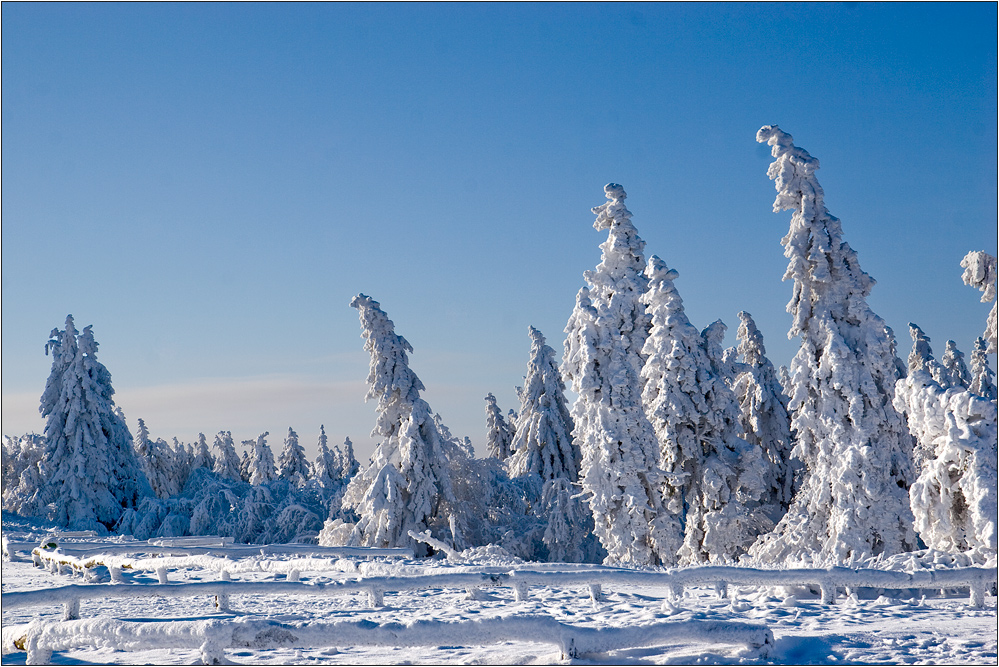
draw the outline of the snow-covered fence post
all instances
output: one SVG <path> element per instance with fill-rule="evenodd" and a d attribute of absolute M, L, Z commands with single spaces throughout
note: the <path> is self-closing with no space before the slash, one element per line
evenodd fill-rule
<path fill-rule="evenodd" d="M 723 599 L 728 596 L 728 584 L 724 580 L 720 580 L 715 583 L 714 588 L 716 593 L 718 597 Z"/>
<path fill-rule="evenodd" d="M 515 582 L 512 584 L 515 594 L 515 600 L 519 601 L 523 601 L 527 599 L 529 595 L 529 587 L 527 583 L 523 582 Z"/>
<path fill-rule="evenodd" d="M 63 611 L 63 620 L 75 620 L 80 618 L 80 604 L 81 602 L 79 598 L 72 598 L 65 601 Z"/>
<path fill-rule="evenodd" d="M 835 604 L 836 590 L 836 585 L 826 581 L 820 582 L 821 600 L 822 604 Z"/>
<path fill-rule="evenodd" d="M 214 604 L 218 612 L 223 613 L 231 613 L 230 598 L 229 594 L 220 589 L 216 594 L 214 601 Z M 231 581 L 230 573 L 226 570 L 222 570 L 220 573 L 219 579 L 226 582 Z M 219 663 L 211 663 L 205 662 L 205 664 L 221 664 Z"/>
<path fill-rule="evenodd" d="M 200 647 L 202 665 L 214 665 L 231 664 L 226 661 L 223 650 L 232 643 L 232 627 L 214 622 L 205 627 L 203 641 Z"/>
<path fill-rule="evenodd" d="M 674 600 L 682 600 L 684 593 L 684 585 L 681 583 L 674 583 L 669 586 L 669 591 L 671 595 Z"/>
<path fill-rule="evenodd" d="M 977 580 L 970 583 L 969 590 L 969 606 L 976 608 L 980 608 L 984 607 L 985 602 L 986 586 L 985 582 L 981 580 Z"/>
<path fill-rule="evenodd" d="M 32 562 L 34 567 L 38 568 L 42 568 L 43 566 L 40 556 L 36 552 L 32 551 Z"/>
<path fill-rule="evenodd" d="M 51 664 L 52 653 L 51 649 L 42 644 L 41 637 L 42 632 L 40 628 L 36 630 L 29 631 L 25 644 L 26 652 L 26 657 L 25 664 L 34 665 L 42 665 Z"/>
<path fill-rule="evenodd" d="M 292 569 L 287 576 L 287 580 L 292 582 L 296 582 L 300 581 L 300 572 L 296 569 Z"/>
<path fill-rule="evenodd" d="M 167 570 L 166 567 L 161 567 L 156 569 L 156 573 L 158 578 L 158 583 L 163 584 L 169 583 L 168 582 Z"/>
<path fill-rule="evenodd" d="M 120 583 L 123 581 L 122 574 L 122 568 L 115 566 L 108 566 L 109 571 L 112 584 L 113 583 Z"/>
<path fill-rule="evenodd" d="M 594 602 L 599 602 L 603 601 L 602 588 L 600 583 L 589 583 L 589 589 L 590 599 Z"/>
<path fill-rule="evenodd" d="M 381 607 L 385 606 L 384 599 L 384 590 L 380 588 L 372 586 L 367 589 L 370 607 Z"/>

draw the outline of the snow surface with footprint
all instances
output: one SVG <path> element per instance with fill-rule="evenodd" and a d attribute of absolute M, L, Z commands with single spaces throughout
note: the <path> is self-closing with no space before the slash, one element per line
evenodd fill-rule
<path fill-rule="evenodd" d="M 840 596 L 834 605 L 822 604 L 817 595 L 799 587 L 796 591 L 731 586 L 723 598 L 713 587 L 686 587 L 681 600 L 670 601 L 662 587 L 604 585 L 600 602 L 592 600 L 586 587 L 557 588 L 532 585 L 527 598 L 519 601 L 511 586 L 484 588 L 471 595 L 466 589 L 438 588 L 384 594 L 384 607 L 372 607 L 366 593 L 352 593 L 329 597 L 282 595 L 232 595 L 230 614 L 216 612 L 211 596 L 187 598 L 84 599 L 80 605 L 80 619 L 106 618 L 147 623 L 217 619 L 274 621 L 296 625 L 340 622 L 409 623 L 417 620 L 470 621 L 515 616 L 541 616 L 582 628 L 635 628 L 656 623 L 694 621 L 736 622 L 767 626 L 775 637 L 775 648 L 767 659 L 746 646 L 678 640 L 662 646 L 585 654 L 575 659 L 564 659 L 553 644 L 515 641 L 413 648 L 339 646 L 335 648 L 270 649 L 228 649 L 225 659 L 250 664 L 814 664 L 818 663 L 995 664 L 997 659 L 996 598 L 989 592 L 983 609 L 969 608 L 966 593 L 899 599 L 869 595 Z M 517 567 L 517 563 L 487 558 L 477 563 L 450 563 L 443 559 L 337 561 L 337 567 L 321 572 L 301 572 L 302 582 L 328 582 L 364 576 L 405 576 L 478 571 L 485 567 Z M 184 649 L 152 649 L 127 652 L 93 648 L 58 651 L 50 658 L 54 664 L 195 664 L 202 658 L 199 645 Z M 30 562 L 3 562 L 3 594 L 82 583 L 81 577 L 37 568 Z M 38 620 L 60 621 L 63 605 L 46 605 L 35 608 L 3 610 L 3 628 Z M 218 581 L 218 571 L 193 568 L 169 570 L 170 582 Z M 234 581 L 285 581 L 286 573 L 245 570 L 251 559 L 240 559 L 242 570 L 232 576 Z M 158 583 L 156 572 L 126 572 L 124 586 Z M 25 664 L 26 652 L 5 654 L 2 664 Z M 556 570 L 557 564 L 519 564 L 521 568 Z M 262 567 L 291 557 L 269 556 L 261 560 Z"/>

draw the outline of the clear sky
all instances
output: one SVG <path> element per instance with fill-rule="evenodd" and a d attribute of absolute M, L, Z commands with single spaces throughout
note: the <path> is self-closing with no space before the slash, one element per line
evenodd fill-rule
<path fill-rule="evenodd" d="M 678 287 L 695 327 L 724 319 L 732 345 L 740 309 L 754 314 L 774 364 L 788 363 L 798 346 L 787 339 L 789 290 L 780 243 L 791 214 L 773 214 L 768 149 L 754 142 L 758 127 L 776 122 L 819 160 L 826 203 L 876 284 L 869 303 L 896 330 L 903 359 L 910 347 L 906 324 L 916 321 L 932 339 L 938 357 L 949 338 L 968 354 L 990 308 L 961 279 L 960 260 L 969 249 L 996 252 L 996 3 L 629 4 L 3 3 L 2 10 L 2 379 L 4 435 L 42 429 L 36 406 L 52 361 L 42 352 L 48 333 L 72 313 L 79 329 L 91 323 L 130 427 L 143 416 L 154 437 L 190 439 L 226 428 L 240 441 L 267 429 L 276 449 L 291 425 L 313 452 L 320 423 L 336 441 L 349 434 L 362 458 L 370 453 L 374 409 L 362 402 L 368 361 L 350 298 L 361 291 L 377 299 L 415 349 L 410 363 L 427 387 L 424 396 L 457 436 L 468 435 L 483 453 L 485 393 L 495 393 L 504 412 L 513 407 L 529 354 L 528 325 L 540 328 L 561 357 L 563 330 L 585 271 L 598 263 L 603 235 L 591 227 L 605 182 L 624 184 L 635 225 L 653 253 L 679 271 Z"/>

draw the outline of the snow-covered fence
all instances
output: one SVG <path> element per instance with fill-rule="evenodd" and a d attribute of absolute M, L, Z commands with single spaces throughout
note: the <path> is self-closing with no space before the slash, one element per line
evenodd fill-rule
<path fill-rule="evenodd" d="M 221 581 L 166 584 L 165 570 L 160 576 L 160 584 L 122 586 L 113 584 L 70 585 L 57 588 L 7 593 L 2 596 L 4 609 L 31 608 L 46 604 L 63 604 L 66 620 L 79 618 L 80 600 L 97 598 L 176 597 L 214 596 L 216 608 L 228 612 L 231 595 L 287 595 L 330 596 L 367 592 L 371 606 L 383 606 L 385 593 L 438 588 L 464 588 L 472 598 L 481 587 L 504 586 L 513 588 L 517 599 L 525 599 L 531 586 L 566 587 L 584 587 L 595 601 L 601 598 L 603 585 L 631 585 L 667 588 L 675 597 L 688 585 L 711 585 L 722 592 L 729 585 L 778 586 L 818 585 L 822 593 L 822 603 L 832 604 L 838 587 L 865 587 L 903 589 L 937 589 L 969 586 L 971 606 L 983 606 L 987 588 L 996 578 L 996 570 L 983 568 L 961 568 L 907 572 L 844 568 L 775 570 L 712 566 L 662 572 L 615 569 L 568 571 L 447 572 L 410 576 L 363 577 L 347 581 L 305 583 L 296 581 L 229 581 L 227 572 L 221 572 Z"/>
<path fill-rule="evenodd" d="M 64 622 L 40 622 L 3 628 L 2 653 L 27 651 L 26 664 L 44 664 L 51 661 L 52 652 L 84 646 L 129 651 L 200 646 L 203 664 L 221 664 L 225 662 L 224 650 L 228 648 L 316 648 L 354 646 L 416 647 L 450 645 L 483 645 L 509 641 L 541 643 L 558 646 L 563 659 L 620 649 L 655 646 L 681 641 L 743 645 L 758 652 L 759 657 L 767 658 L 774 644 L 772 632 L 765 626 L 741 623 L 697 620 L 661 622 L 638 626 L 593 628 L 570 625 L 545 616 L 523 615 L 460 621 L 418 620 L 407 623 L 359 621 L 313 622 L 288 624 L 267 620 L 213 620 L 146 623 L 103 618 Z"/>
<path fill-rule="evenodd" d="M 61 546 L 53 550 L 36 547 L 31 551 L 32 560 L 37 567 L 47 567 L 53 571 L 61 571 L 66 568 L 81 572 L 99 565 L 107 567 L 115 580 L 122 569 L 143 570 L 161 572 L 167 569 L 195 567 L 220 571 L 266 570 L 294 575 L 303 571 L 329 569 L 332 558 L 413 558 L 413 550 L 403 548 L 333 547 L 286 544 L 258 546 L 177 546 L 143 543 L 128 543 L 108 545 Z M 310 558 L 268 566 L 240 564 L 232 559 L 272 555 L 302 555 Z M 158 558 L 139 558 L 134 556 L 159 553 Z M 323 555 L 327 558 L 311 558 Z"/>

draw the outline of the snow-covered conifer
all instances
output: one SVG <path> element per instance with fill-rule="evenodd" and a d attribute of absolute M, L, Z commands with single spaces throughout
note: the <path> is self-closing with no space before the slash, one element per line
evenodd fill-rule
<path fill-rule="evenodd" d="M 180 478 L 182 473 L 178 468 L 178 462 L 174 451 L 167 442 L 161 439 L 152 440 L 149 436 L 149 430 L 141 417 L 138 421 L 138 429 L 135 441 L 135 451 L 140 466 L 153 492 L 158 498 L 165 499 L 178 494 L 183 487 Z"/>
<path fill-rule="evenodd" d="M 824 193 L 815 176 L 819 161 L 793 144 L 791 136 L 773 125 L 760 129 L 756 140 L 770 144 L 775 159 L 768 172 L 778 191 L 773 211 L 793 210 L 790 229 L 782 241 L 789 264 L 784 279 L 794 281 L 793 296 L 787 307 L 793 321 L 788 335 L 801 337 L 801 347 L 791 363 L 791 388 L 789 406 L 797 439 L 794 454 L 808 466 L 802 485 L 789 510 L 773 532 L 759 540 L 749 552 L 764 561 L 777 562 L 790 558 L 812 556 L 821 561 L 841 561 L 860 556 L 898 553 L 916 545 L 906 490 L 912 478 L 911 437 L 892 403 L 899 369 L 894 351 L 894 341 L 883 320 L 871 310 L 866 300 L 875 281 L 860 268 L 856 252 L 844 241 L 841 224 L 824 206 Z"/>
<path fill-rule="evenodd" d="M 256 486 L 270 482 L 278 478 L 273 452 L 265 440 L 270 432 L 264 432 L 255 440 L 244 441 L 244 445 L 251 447 L 248 468 L 249 483 Z"/>
<path fill-rule="evenodd" d="M 648 264 L 649 291 L 642 297 L 653 324 L 643 350 L 647 360 L 642 370 L 644 406 L 660 443 L 659 465 L 667 475 L 664 489 L 671 541 L 661 557 L 664 564 L 691 563 L 734 559 L 748 548 L 757 535 L 774 525 L 759 508 L 766 491 L 763 480 L 766 471 L 762 450 L 739 438 L 739 409 L 734 395 L 726 384 L 723 369 L 717 368 L 722 356 L 720 341 L 724 335 L 724 325 L 709 327 L 702 336 L 688 320 L 674 282 L 679 273 L 667 267 L 661 259 L 653 255 Z"/>
<path fill-rule="evenodd" d="M 975 342 L 971 357 L 971 365 L 972 381 L 970 385 L 970 391 L 989 400 L 997 400 L 997 388 L 994 380 L 995 374 L 988 365 L 987 350 L 987 344 L 983 337 L 978 337 Z"/>
<path fill-rule="evenodd" d="M 3 449 L 3 509 L 27 517 L 43 516 L 45 512 L 45 480 L 42 472 L 43 462 L 46 455 L 46 443 L 44 437 L 38 434 L 25 434 L 17 439 L 5 435 Z"/>
<path fill-rule="evenodd" d="M 512 478 L 527 474 L 536 474 L 544 481 L 560 478 L 576 483 L 581 455 L 572 440 L 573 423 L 564 396 L 565 385 L 555 361 L 554 350 L 546 344 L 544 336 L 535 327 L 529 327 L 531 351 L 525 383 L 520 393 L 521 405 L 508 466 Z"/>
<path fill-rule="evenodd" d="M 763 501 L 764 508 L 775 523 L 786 513 L 797 487 L 795 477 L 801 463 L 792 461 L 791 452 L 793 445 L 786 398 L 773 365 L 767 357 L 762 336 L 750 314 L 744 311 L 739 313 L 740 325 L 737 333 L 738 351 L 742 356 L 745 370 L 738 375 L 733 385 L 733 390 L 740 405 L 742 436 L 746 441 L 761 448 L 768 463 L 766 479 L 768 495 Z"/>
<path fill-rule="evenodd" d="M 997 258 L 984 251 L 971 251 L 961 260 L 961 265 L 965 270 L 962 276 L 963 281 L 968 285 L 976 288 L 983 292 L 981 299 L 982 303 L 995 302 L 988 316 L 986 328 L 983 337 L 988 344 L 987 353 L 996 353 L 999 348 L 999 330 L 999 315 L 997 311 L 999 304 L 996 300 L 997 290 L 997 278 L 999 274 L 997 267 Z"/>
<path fill-rule="evenodd" d="M 964 388 L 968 388 L 972 382 L 972 378 L 969 370 L 964 361 L 964 356 L 956 346 L 956 343 L 952 340 L 948 340 L 946 344 L 946 349 L 940 360 L 941 365 L 945 368 L 948 374 L 949 386 L 958 386 Z"/>
<path fill-rule="evenodd" d="M 209 449 L 204 433 L 199 433 L 197 442 L 193 448 L 193 454 L 191 466 L 192 471 L 199 468 L 204 468 L 211 471 L 214 467 L 214 460 Z"/>
<path fill-rule="evenodd" d="M 909 323 L 910 335 L 913 341 L 913 346 L 908 357 L 908 375 L 923 369 L 927 371 L 936 382 L 945 388 L 950 386 L 949 371 L 933 357 L 930 338 L 915 323 Z"/>
<path fill-rule="evenodd" d="M 318 450 L 316 458 L 312 466 L 314 480 L 324 489 L 332 490 L 342 479 L 342 474 L 339 463 L 337 453 L 328 447 L 328 438 L 323 424 L 321 426 L 318 444 Z"/>
<path fill-rule="evenodd" d="M 213 471 L 223 479 L 239 482 L 242 478 L 240 472 L 240 459 L 236 452 L 231 433 L 227 431 L 220 431 L 216 436 L 213 445 L 215 451 Z"/>
<path fill-rule="evenodd" d="M 644 241 L 639 237 L 624 202 L 626 195 L 621 185 L 609 184 L 604 188 L 608 202 L 592 210 L 597 216 L 594 228 L 608 231 L 608 238 L 601 246 L 603 258 L 595 270 L 583 273 L 588 287 L 581 288 L 567 326 L 562 372 L 578 396 L 571 410 L 574 442 L 581 448 L 581 482 L 594 518 L 596 535 L 607 552 L 607 563 L 655 565 L 673 546 L 659 520 L 662 511 L 661 476 L 657 466 L 659 445 L 642 406 L 640 372 L 644 359 L 642 352 L 650 322 L 640 298 L 649 285 L 644 273 Z"/>
<path fill-rule="evenodd" d="M 290 427 L 284 443 L 284 447 L 279 457 L 278 463 L 279 477 L 288 481 L 296 487 L 303 487 L 311 476 L 310 465 L 306 458 L 304 449 L 299 443 L 298 434 Z"/>
<path fill-rule="evenodd" d="M 906 414 L 909 428 L 917 440 L 919 475 L 909 490 L 911 508 L 915 518 L 915 529 L 928 547 L 949 552 L 983 549 L 994 555 L 997 545 L 997 418 L 996 403 L 959 386 L 945 388 L 935 381 L 926 370 L 918 370 L 897 382 L 895 406 Z"/>
<path fill-rule="evenodd" d="M 352 299 L 350 305 L 358 310 L 366 349 L 370 355 L 367 399 L 376 399 L 378 416 L 372 435 L 383 439 L 376 449 L 369 466 L 354 477 L 344 495 L 344 505 L 356 511 L 361 520 L 351 528 L 349 543 L 381 547 L 412 546 L 422 554 L 426 547 L 409 537 L 409 530 L 418 533 L 430 528 L 443 535 L 446 510 L 441 506 L 454 504 L 448 469 L 445 438 L 441 433 L 428 405 L 419 395 L 424 386 L 408 364 L 408 353 L 412 351 L 411 344 L 394 331 L 394 325 L 376 301 L 362 294 Z"/>
<path fill-rule="evenodd" d="M 487 429 L 486 444 L 486 454 L 503 462 L 511 453 L 511 444 L 513 437 L 513 430 L 503 415 L 497 404 L 495 396 L 490 392 L 486 397 L 486 425 Z"/>
<path fill-rule="evenodd" d="M 41 469 L 44 485 L 38 492 L 48 501 L 46 510 L 49 519 L 60 525 L 94 529 L 112 528 L 120 518 L 124 509 L 137 505 L 143 485 L 140 481 L 141 473 L 134 453 L 131 434 L 115 410 L 110 372 L 97 359 L 97 345 L 89 325 L 78 336 L 71 316 L 67 316 L 65 332 L 56 330 L 48 346 L 54 352 L 53 371 L 42 397 L 40 411 L 46 419 L 46 450 Z"/>
<path fill-rule="evenodd" d="M 352 443 L 349 437 L 345 437 L 344 441 L 341 447 L 337 448 L 337 458 L 343 481 L 349 481 L 359 470 L 360 466 L 355 456 Z"/>
<path fill-rule="evenodd" d="M 254 446 L 255 442 L 254 440 L 245 440 L 241 442 L 244 449 L 241 456 L 239 469 L 240 473 L 240 479 L 249 483 L 251 473 L 251 457 L 250 452 Z"/>
<path fill-rule="evenodd" d="M 565 386 L 555 360 L 554 350 L 546 344 L 544 336 L 535 327 L 529 327 L 531 353 L 524 385 L 519 392 L 521 405 L 507 467 L 512 478 L 533 477 L 537 480 L 523 484 L 526 490 L 540 490 L 540 497 L 528 497 L 534 515 L 547 527 L 541 541 L 547 546 L 549 560 L 579 562 L 592 552 L 595 545 L 584 545 L 593 533 L 593 518 L 573 487 L 578 479 L 581 455 L 571 436 L 573 424 L 564 396 Z"/>

